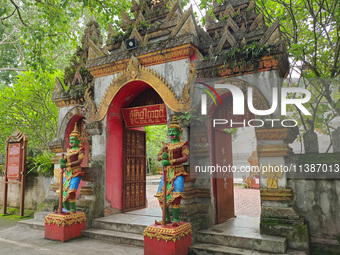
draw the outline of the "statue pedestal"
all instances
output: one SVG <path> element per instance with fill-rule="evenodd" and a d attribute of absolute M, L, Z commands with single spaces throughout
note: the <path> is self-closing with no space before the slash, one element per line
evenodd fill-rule
<path fill-rule="evenodd" d="M 52 213 L 48 214 L 45 218 L 45 239 L 58 240 L 64 242 L 81 236 L 81 232 L 85 229 L 86 225 L 86 216 L 84 212 L 78 212 L 71 214 L 62 214 Z"/>
<path fill-rule="evenodd" d="M 160 255 L 158 254 L 167 255 L 185 255 L 189 252 L 189 248 L 191 244 L 191 232 L 192 234 L 191 224 L 182 222 L 181 221 L 179 226 L 173 227 L 169 223 L 165 226 L 152 224 L 145 229 L 143 234 L 144 238 L 144 255 Z"/>

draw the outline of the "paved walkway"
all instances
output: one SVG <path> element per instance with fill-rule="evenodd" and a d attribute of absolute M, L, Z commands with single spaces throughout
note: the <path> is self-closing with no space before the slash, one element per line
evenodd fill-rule
<path fill-rule="evenodd" d="M 80 255 L 78 254 L 87 255 L 92 255 L 96 254 L 105 255 L 142 255 L 144 251 L 143 247 L 138 247 L 134 246 L 114 244 L 104 241 L 86 238 L 83 237 L 78 239 L 71 240 L 65 243 L 44 239 L 44 231 L 31 229 L 20 226 L 15 226 L 0 230 L 0 254 L 13 255 Z M 0 220 L 0 224 L 4 223 Z"/>
<path fill-rule="evenodd" d="M 260 190 L 256 189 L 247 189 L 240 187 L 235 187 L 234 190 L 235 214 L 238 215 L 260 217 L 261 210 L 260 201 Z M 148 208 L 159 208 L 159 204 L 157 199 L 153 196 L 156 194 L 161 176 L 147 176 L 147 185 L 146 189 L 148 205 Z"/>

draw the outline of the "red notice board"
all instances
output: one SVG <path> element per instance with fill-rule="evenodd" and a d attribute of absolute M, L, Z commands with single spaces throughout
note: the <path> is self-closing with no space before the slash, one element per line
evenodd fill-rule
<path fill-rule="evenodd" d="M 21 178 L 21 164 L 20 166 L 22 155 L 20 148 L 21 143 L 9 143 L 7 152 L 8 156 L 7 158 L 6 165 L 7 177 L 8 179 L 17 180 Z"/>
<path fill-rule="evenodd" d="M 24 198 L 26 167 L 26 162 L 27 140 L 27 136 L 20 131 L 16 130 L 12 134 L 6 141 L 7 145 L 5 171 L 4 181 L 3 204 L 3 214 L 7 214 L 7 202 L 8 184 L 20 184 L 21 186 L 20 212 L 20 216 L 24 216 Z"/>

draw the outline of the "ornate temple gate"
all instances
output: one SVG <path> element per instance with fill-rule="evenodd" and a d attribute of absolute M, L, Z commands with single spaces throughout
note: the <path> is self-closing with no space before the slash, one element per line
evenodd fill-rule
<path fill-rule="evenodd" d="M 124 131 L 124 149 L 123 180 L 123 211 L 128 211 L 138 209 L 145 208 L 146 204 L 146 135 L 145 131 L 134 130 L 125 128 Z"/>

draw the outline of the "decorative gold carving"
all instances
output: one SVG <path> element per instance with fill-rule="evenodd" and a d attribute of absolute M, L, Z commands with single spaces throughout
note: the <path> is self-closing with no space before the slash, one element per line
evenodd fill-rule
<path fill-rule="evenodd" d="M 188 100 L 187 94 L 182 100 L 182 98 L 178 98 L 171 85 L 161 76 L 154 70 L 143 66 L 138 66 L 138 69 L 136 64 L 136 60 L 130 60 L 130 70 L 125 70 L 115 77 L 115 78 L 107 89 L 96 111 L 93 107 L 94 104 L 88 96 L 86 97 L 87 101 L 88 108 L 93 110 L 86 113 L 86 118 L 89 122 L 98 121 L 102 120 L 105 117 L 109 107 L 113 99 L 120 89 L 130 82 L 134 80 L 138 77 L 138 79 L 149 84 L 162 98 L 167 106 L 173 111 L 178 112 L 185 111 L 189 109 L 191 105 L 191 101 L 190 96 Z M 188 93 L 189 88 L 187 88 L 185 93 Z"/>
<path fill-rule="evenodd" d="M 256 129 L 255 131 L 257 140 L 283 140 L 288 143 L 292 143 L 297 137 L 297 132 L 294 132 L 292 128 L 268 128 L 266 129 Z"/>
<path fill-rule="evenodd" d="M 139 61 L 142 66 L 148 66 L 160 64 L 168 62 L 171 62 L 183 59 L 190 58 L 198 49 L 191 44 L 185 44 L 180 46 L 146 54 L 138 56 Z M 125 60 L 120 60 L 112 63 L 94 67 L 88 69 L 95 78 L 98 77 L 110 75 L 127 69 L 128 59 L 123 59 Z"/>
<path fill-rule="evenodd" d="M 264 201 L 289 201 L 293 199 L 293 190 L 289 189 L 261 189 L 260 192 L 261 200 Z"/>
<path fill-rule="evenodd" d="M 283 166 L 279 166 L 274 164 L 270 164 L 266 165 L 262 165 L 260 170 L 262 174 L 262 176 L 266 178 L 267 184 L 267 188 L 272 189 L 278 189 L 278 179 L 281 179 L 283 174 Z"/>
<path fill-rule="evenodd" d="M 62 171 L 59 167 L 59 169 L 54 169 L 54 175 L 56 178 L 56 183 L 60 184 L 60 180 L 61 172 Z"/>
<path fill-rule="evenodd" d="M 129 61 L 128 63 L 127 70 L 128 71 L 134 71 L 138 70 L 138 69 L 140 65 L 139 60 L 134 56 L 132 56 Z"/>
<path fill-rule="evenodd" d="M 67 99 L 53 100 L 53 101 L 56 105 L 59 108 L 81 104 L 84 102 L 84 98 L 78 98 L 76 99 Z"/>
<path fill-rule="evenodd" d="M 65 225 L 70 226 L 73 224 L 81 223 L 85 221 L 86 221 L 86 216 L 84 212 L 78 212 L 76 213 L 63 215 L 52 213 L 48 214 L 45 218 L 45 219 L 44 223 L 49 225 L 54 224 L 58 225 L 58 228 L 61 224 L 64 228 Z"/>
<path fill-rule="evenodd" d="M 282 144 L 280 145 L 259 145 L 257 146 L 257 150 L 258 156 L 263 157 L 283 157 L 291 155 L 292 151 L 292 149 L 286 144 Z"/>
<path fill-rule="evenodd" d="M 183 104 L 191 105 L 192 101 L 190 96 L 190 92 L 192 88 L 192 83 L 196 78 L 196 70 L 194 67 L 193 63 L 190 63 L 189 79 L 186 85 L 183 87 L 182 92 L 182 97 L 180 98 L 180 102 Z"/>
<path fill-rule="evenodd" d="M 249 66 L 244 68 L 240 71 L 241 62 L 237 64 L 235 68 L 229 68 L 225 65 L 218 66 L 216 75 L 213 76 L 218 77 L 230 77 L 248 74 L 262 72 L 272 70 L 279 70 L 281 77 L 285 77 L 287 73 L 287 65 L 286 56 L 283 54 L 276 54 L 278 55 L 268 56 L 262 57 L 258 64 L 257 70 L 253 66 Z M 205 78 L 211 76 L 212 69 L 205 69 L 199 70 L 198 75 L 201 78 Z"/>
<path fill-rule="evenodd" d="M 189 223 L 185 223 L 176 228 L 172 228 L 162 227 L 163 226 L 157 227 L 149 226 L 144 230 L 143 235 L 145 237 L 149 237 L 150 239 L 157 238 L 158 242 L 159 240 L 163 240 L 166 242 L 170 241 L 175 242 L 177 240 L 185 237 L 192 233 L 192 229 L 190 224 Z"/>

